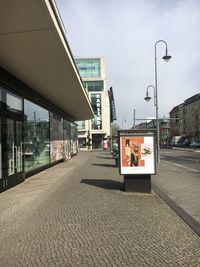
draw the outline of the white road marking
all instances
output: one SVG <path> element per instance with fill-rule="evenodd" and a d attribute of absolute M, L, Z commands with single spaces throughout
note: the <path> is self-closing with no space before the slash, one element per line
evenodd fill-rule
<path fill-rule="evenodd" d="M 198 173 L 199 173 L 199 171 L 195 169 L 189 168 L 180 164 L 174 163 L 167 161 L 166 161 L 168 164 L 175 165 L 175 166 L 183 168 L 188 170 L 191 171 Z"/>

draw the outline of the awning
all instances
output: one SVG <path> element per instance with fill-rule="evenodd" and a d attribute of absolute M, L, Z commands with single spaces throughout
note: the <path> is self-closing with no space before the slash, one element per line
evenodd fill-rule
<path fill-rule="evenodd" d="M 84 89 L 67 42 L 66 37 L 63 32 L 62 23 L 59 18 L 57 11 L 54 6 L 54 1 L 46 0 L 20 0 L 18 1 L 8 0 L 1 1 L 0 16 L 0 66 L 22 81 L 61 109 L 76 120 L 85 120 L 93 117 L 93 111 L 87 94 Z"/>

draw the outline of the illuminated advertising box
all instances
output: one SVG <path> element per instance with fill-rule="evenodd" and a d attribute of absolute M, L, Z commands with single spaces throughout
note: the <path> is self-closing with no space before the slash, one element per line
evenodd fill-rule
<path fill-rule="evenodd" d="M 124 175 L 135 174 L 156 174 L 155 161 L 155 140 L 154 133 L 144 130 L 141 131 L 137 130 L 125 130 L 123 131 L 119 131 L 119 142 L 120 146 L 119 153 L 119 168 L 120 174 Z"/>

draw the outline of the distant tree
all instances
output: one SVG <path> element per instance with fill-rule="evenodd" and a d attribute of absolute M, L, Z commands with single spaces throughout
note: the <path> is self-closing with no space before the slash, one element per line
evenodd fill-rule
<path fill-rule="evenodd" d="M 111 126 L 111 130 L 112 136 L 114 136 L 118 135 L 118 130 L 120 130 L 120 126 L 116 123 L 112 123 Z"/>

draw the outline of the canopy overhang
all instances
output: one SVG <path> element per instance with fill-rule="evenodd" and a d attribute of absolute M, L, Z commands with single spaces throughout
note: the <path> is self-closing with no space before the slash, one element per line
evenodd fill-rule
<path fill-rule="evenodd" d="M 57 106 L 63 111 L 76 120 L 84 120 L 93 118 L 93 111 L 87 94 L 84 88 L 78 72 L 69 46 L 67 42 L 63 27 L 53 0 L 22 0 L 18 1 L 6 0 L 1 3 L 0 14 L 0 66 L 22 81 L 38 93 Z"/>

